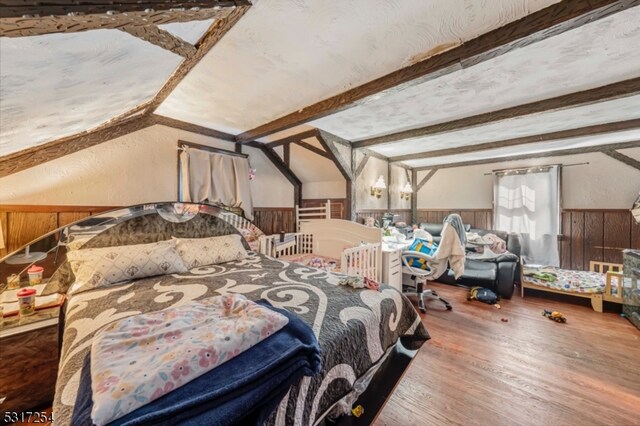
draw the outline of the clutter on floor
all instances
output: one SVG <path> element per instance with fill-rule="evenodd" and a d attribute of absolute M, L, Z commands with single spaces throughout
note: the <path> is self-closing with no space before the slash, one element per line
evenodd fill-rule
<path fill-rule="evenodd" d="M 566 323 L 567 321 L 563 314 L 557 311 L 553 311 L 545 309 L 541 315 L 545 316 L 551 320 L 552 320 L 559 323 Z"/>
<path fill-rule="evenodd" d="M 499 298 L 492 290 L 482 287 L 470 287 L 468 296 L 467 300 L 471 301 L 473 300 L 477 300 L 481 302 L 489 304 L 494 305 L 498 302 Z"/>

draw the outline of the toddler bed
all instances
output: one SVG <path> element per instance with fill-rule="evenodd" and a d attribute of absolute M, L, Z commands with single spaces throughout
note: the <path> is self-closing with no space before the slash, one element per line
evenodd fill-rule
<path fill-rule="evenodd" d="M 265 255 L 329 271 L 339 272 L 348 275 L 356 275 L 380 281 L 381 275 L 381 254 L 382 234 L 380 228 L 373 228 L 349 221 L 337 219 L 312 219 L 300 223 L 300 232 L 285 235 L 282 241 L 280 235 L 263 236 L 260 240 L 260 252 Z"/>
<path fill-rule="evenodd" d="M 596 312 L 603 312 L 603 301 L 622 303 L 622 287 L 623 283 L 622 272 L 622 265 L 604 262 L 590 261 L 590 271 L 580 271 L 563 269 L 555 267 L 528 267 L 524 265 L 521 269 L 521 296 L 524 297 L 524 289 L 529 288 L 553 293 L 564 294 L 590 299 L 592 307 Z"/>

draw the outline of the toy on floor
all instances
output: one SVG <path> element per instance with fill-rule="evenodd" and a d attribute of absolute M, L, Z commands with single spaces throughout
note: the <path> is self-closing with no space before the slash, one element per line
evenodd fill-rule
<path fill-rule="evenodd" d="M 491 290 L 486 288 L 480 287 L 471 287 L 468 295 L 467 300 L 471 301 L 472 300 L 477 300 L 489 304 L 493 305 L 497 303 L 499 299 L 497 295 Z"/>
<path fill-rule="evenodd" d="M 566 323 L 567 321 L 563 314 L 559 312 L 545 309 L 541 315 L 545 316 L 551 320 L 552 320 L 559 323 Z"/>

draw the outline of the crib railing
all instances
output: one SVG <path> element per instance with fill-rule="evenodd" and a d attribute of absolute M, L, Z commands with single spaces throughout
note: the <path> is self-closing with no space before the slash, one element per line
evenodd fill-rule
<path fill-rule="evenodd" d="M 361 276 L 369 278 L 379 282 L 381 273 L 381 243 L 372 243 L 346 249 L 342 252 L 340 265 L 342 273 L 352 276 Z"/>
<path fill-rule="evenodd" d="M 295 234 L 285 234 L 289 237 L 293 235 L 293 239 L 285 242 L 280 242 L 280 235 L 277 234 L 268 236 L 262 236 L 260 239 L 260 253 L 276 258 L 284 256 L 312 253 L 313 247 L 313 234 L 293 233 Z"/>

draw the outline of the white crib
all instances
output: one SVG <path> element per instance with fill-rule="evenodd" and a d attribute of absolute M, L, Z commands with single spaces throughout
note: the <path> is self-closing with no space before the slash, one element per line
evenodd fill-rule
<path fill-rule="evenodd" d="M 300 232 L 288 235 L 289 240 L 283 243 L 279 243 L 280 235 L 262 236 L 260 242 L 260 252 L 274 258 L 304 254 L 313 254 L 340 260 L 340 272 L 349 275 L 357 275 L 380 281 L 381 275 L 381 254 L 382 236 L 381 229 L 368 227 L 357 223 L 338 219 L 310 219 L 300 223 Z"/>

